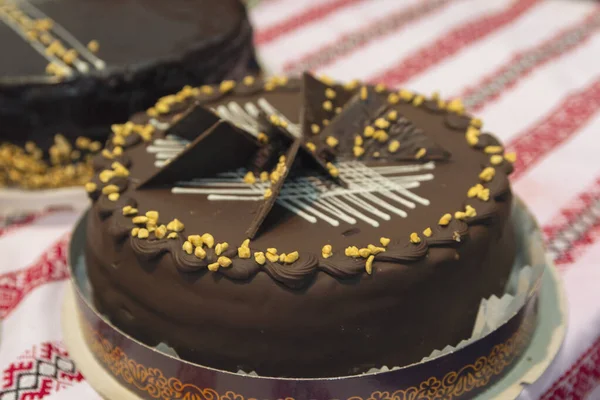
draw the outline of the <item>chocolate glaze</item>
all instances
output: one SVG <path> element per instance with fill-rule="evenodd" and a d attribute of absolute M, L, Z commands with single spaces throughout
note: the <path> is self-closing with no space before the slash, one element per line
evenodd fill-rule
<path fill-rule="evenodd" d="M 402 103 L 392 107 L 453 156 L 446 162 L 436 162 L 434 178 L 413 191 L 432 203 L 410 210 L 407 218 L 396 217 L 375 227 L 362 223 L 333 227 L 323 222 L 309 223 L 275 203 L 261 231 L 250 243 L 252 253 L 274 247 L 285 254 L 297 250 L 301 258 L 290 264 L 268 262 L 261 266 L 251 259 L 238 259 L 235 248 L 246 238 L 245 230 L 256 217 L 256 209 L 245 202 L 209 202 L 204 195 L 173 195 L 168 188 L 151 188 L 139 191 L 129 184 L 118 201 L 134 198 L 141 214 L 149 210 L 160 211 L 160 224 L 178 217 L 186 226 L 177 239 L 123 239 L 123 229 L 115 228 L 113 218 L 123 219 L 119 209 L 110 210 L 101 194 L 89 213 L 87 261 L 96 304 L 121 329 L 148 344 L 167 343 L 184 359 L 231 371 L 254 370 L 260 374 L 297 377 L 336 376 L 363 372 L 372 367 L 403 365 L 418 361 L 430 352 L 469 337 L 481 297 L 502 294 L 514 259 L 515 247 L 510 217 L 511 192 L 503 169 L 498 168 L 493 180 L 483 185 L 491 190 L 488 202 L 467 197 L 467 190 L 477 183 L 481 167 L 489 165 L 489 155 L 471 146 L 447 124 L 447 113 Z M 235 90 L 230 94 L 201 100 L 208 108 L 233 100 L 242 103 L 264 97 L 293 122 L 299 122 L 300 93 L 285 87 L 268 92 Z M 205 266 L 217 259 L 213 248 L 203 261 L 181 250 L 186 235 L 210 232 L 217 242 L 228 241 L 230 247 L 225 255 L 232 259 L 232 266 L 210 273 Z M 127 148 L 131 179 L 141 181 L 155 173 L 152 156 L 143 143 Z M 380 236 L 392 239 L 385 252 L 376 254 L 372 274 L 365 273 L 365 259 L 344 256 L 346 246 L 378 245 Z M 460 221 L 454 219 L 446 226 L 437 225 L 442 214 L 465 210 L 466 204 L 476 207 L 477 216 Z M 327 243 L 333 246 L 333 255 L 326 259 L 321 256 L 321 247 Z M 418 232 L 422 242 L 413 245 L 408 239 L 411 232 Z M 430 226 L 431 238 L 420 233 Z"/>
<path fill-rule="evenodd" d="M 151 106 L 157 98 L 176 91 L 187 84 L 198 85 L 236 78 L 258 71 L 252 43 L 252 31 L 243 6 L 238 0 L 227 0 L 216 2 L 208 0 L 138 1 L 91 0 L 83 2 L 74 0 L 47 1 L 31 0 L 32 4 L 57 23 L 61 25 L 84 45 L 95 39 L 100 45 L 97 56 L 107 64 L 105 69 L 75 74 L 62 80 L 46 75 L 44 71 L 48 61 L 5 24 L 0 21 L 0 47 L 7 55 L 0 64 L 0 118 L 2 139 L 17 143 L 35 139 L 43 148 L 49 145 L 54 134 L 61 132 L 68 137 L 87 136 L 96 139 L 106 139 L 108 126 L 112 123 L 126 120 L 133 113 Z"/>

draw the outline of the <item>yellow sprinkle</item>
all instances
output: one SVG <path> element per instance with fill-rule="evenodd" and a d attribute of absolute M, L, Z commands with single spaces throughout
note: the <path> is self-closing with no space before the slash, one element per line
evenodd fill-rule
<path fill-rule="evenodd" d="M 291 264 L 299 259 L 299 255 L 298 251 L 293 251 L 295 252 L 288 253 L 285 258 L 285 263 Z"/>
<path fill-rule="evenodd" d="M 359 146 L 354 146 L 353 149 L 353 153 L 356 158 L 358 158 L 364 154 L 365 153 L 365 149 Z"/>
<path fill-rule="evenodd" d="M 396 104 L 399 102 L 400 98 L 397 94 L 393 93 L 392 93 L 388 95 L 388 103 L 392 104 Z"/>
<path fill-rule="evenodd" d="M 223 252 L 227 250 L 229 246 L 227 242 L 222 242 L 224 243 L 218 243 L 215 247 L 215 254 L 218 256 L 222 254 Z"/>
<path fill-rule="evenodd" d="M 99 49 L 99 45 L 98 41 L 94 40 L 91 40 L 87 45 L 88 50 L 89 50 L 93 53 L 97 53 Z"/>
<path fill-rule="evenodd" d="M 225 80 L 220 83 L 219 88 L 220 92 L 225 93 L 231 91 L 235 86 L 236 82 L 232 80 Z"/>
<path fill-rule="evenodd" d="M 326 139 L 326 144 L 331 147 L 334 148 L 338 145 L 339 141 L 335 137 L 331 136 L 328 136 Z"/>
<path fill-rule="evenodd" d="M 473 198 L 478 196 L 478 194 L 485 188 L 480 184 L 476 184 L 476 185 L 472 187 L 468 190 L 467 195 L 469 198 Z"/>
<path fill-rule="evenodd" d="M 487 146 L 484 148 L 484 152 L 487 154 L 497 154 L 502 152 L 503 151 L 503 147 L 501 146 Z"/>
<path fill-rule="evenodd" d="M 349 90 L 353 90 L 357 88 L 360 83 L 361 82 L 357 79 L 354 79 L 344 84 L 344 89 Z"/>
<path fill-rule="evenodd" d="M 285 86 L 288 82 L 289 81 L 288 77 L 284 76 L 274 76 L 273 78 L 276 83 L 281 86 Z"/>
<path fill-rule="evenodd" d="M 215 263 L 209 263 L 207 267 L 209 271 L 214 272 L 218 271 L 219 267 L 220 266 L 218 262 L 213 262 Z"/>
<path fill-rule="evenodd" d="M 331 111 L 333 108 L 332 102 L 328 100 L 326 101 L 324 101 L 322 105 L 324 110 L 328 111 Z"/>
<path fill-rule="evenodd" d="M 91 193 L 97 190 L 97 186 L 95 183 L 91 182 L 87 182 L 85 185 L 85 190 L 89 193 Z"/>
<path fill-rule="evenodd" d="M 158 117 L 159 115 L 158 110 L 154 107 L 152 107 L 146 110 L 146 114 L 151 117 Z"/>
<path fill-rule="evenodd" d="M 280 124 L 280 120 L 278 116 L 274 114 L 273 114 L 269 116 L 269 119 L 272 124 L 276 126 L 279 126 Z"/>
<path fill-rule="evenodd" d="M 413 99 L 412 104 L 417 107 L 421 105 L 424 101 L 424 97 L 420 95 L 418 95 Z"/>
<path fill-rule="evenodd" d="M 400 147 L 400 142 L 397 140 L 393 140 L 389 143 L 388 150 L 390 153 L 394 153 L 397 152 Z"/>
<path fill-rule="evenodd" d="M 149 219 L 146 224 L 146 228 L 150 230 L 150 229 L 154 230 L 157 226 L 157 221 L 155 220 Z"/>
<path fill-rule="evenodd" d="M 328 88 L 325 90 L 325 94 L 326 98 L 330 99 L 334 99 L 336 97 L 336 93 L 335 90 L 331 89 L 332 88 Z"/>
<path fill-rule="evenodd" d="M 269 253 L 264 254 L 269 261 L 274 263 L 279 261 L 279 257 L 280 256 Z"/>
<path fill-rule="evenodd" d="M 200 92 L 207 95 L 210 95 L 214 93 L 214 89 L 210 86 L 208 85 L 204 85 L 200 87 Z"/>
<path fill-rule="evenodd" d="M 335 109 L 335 113 L 337 114 L 341 113 L 342 109 L 341 107 L 336 107 Z"/>
<path fill-rule="evenodd" d="M 251 253 L 249 248 L 246 246 L 240 246 L 242 247 L 238 247 L 238 257 L 242 259 L 248 259 L 251 257 Z"/>
<path fill-rule="evenodd" d="M 117 201 L 119 199 L 120 195 L 119 193 L 111 193 L 108 195 L 108 199 L 111 201 Z"/>
<path fill-rule="evenodd" d="M 280 263 L 284 263 L 285 261 L 286 256 L 288 256 L 284 253 L 283 253 L 279 255 L 278 260 Z"/>
<path fill-rule="evenodd" d="M 373 136 L 375 132 L 375 128 L 370 125 L 365 127 L 363 132 L 364 136 L 368 138 Z"/>
<path fill-rule="evenodd" d="M 145 216 L 149 218 L 148 219 L 157 221 L 159 217 L 159 213 L 156 211 L 149 211 L 145 213 Z"/>
<path fill-rule="evenodd" d="M 362 146 L 363 144 L 363 139 L 360 135 L 356 135 L 354 141 L 354 145 L 357 146 Z"/>
<path fill-rule="evenodd" d="M 328 119 L 324 119 L 322 122 L 322 123 L 324 126 L 328 126 L 330 122 Z"/>
<path fill-rule="evenodd" d="M 267 248 L 267 253 L 274 255 L 277 255 L 278 252 L 276 248 Z"/>
<path fill-rule="evenodd" d="M 87 149 L 89 146 L 91 142 L 92 141 L 88 138 L 84 137 L 79 137 L 78 136 L 75 142 L 75 146 L 80 149 Z"/>
<path fill-rule="evenodd" d="M 161 239 L 162 239 L 166 236 L 167 232 L 167 229 L 165 225 L 161 225 L 155 229 L 154 233 L 156 238 Z"/>
<path fill-rule="evenodd" d="M 265 254 L 262 252 L 255 252 L 254 254 L 254 258 L 256 262 L 260 265 L 264 265 L 266 262 Z"/>
<path fill-rule="evenodd" d="M 316 151 L 316 147 L 314 143 L 310 142 L 308 142 L 307 141 L 306 146 L 311 152 L 315 152 Z"/>
<path fill-rule="evenodd" d="M 217 261 L 220 267 L 224 267 L 225 268 L 231 266 L 232 262 L 233 261 L 229 258 L 224 256 L 220 256 Z"/>
<path fill-rule="evenodd" d="M 490 157 L 490 163 L 493 165 L 498 165 L 502 163 L 504 159 L 501 155 L 495 154 Z"/>
<path fill-rule="evenodd" d="M 137 237 L 137 236 L 139 232 L 140 228 L 136 227 L 131 230 L 131 236 L 133 237 Z"/>
<path fill-rule="evenodd" d="M 256 179 L 252 171 L 248 171 L 245 175 L 243 179 L 244 182 L 248 184 L 254 184 L 256 181 Z"/>
<path fill-rule="evenodd" d="M 112 153 L 107 149 L 103 149 L 101 153 L 102 156 L 107 159 L 113 159 L 114 157 L 113 153 Z"/>
<path fill-rule="evenodd" d="M 204 233 L 201 237 L 204 244 L 206 244 L 208 248 L 212 248 L 214 245 L 214 238 L 211 234 L 207 233 Z"/>
<path fill-rule="evenodd" d="M 479 178 L 483 181 L 488 182 L 492 180 L 495 175 L 495 169 L 492 167 L 487 167 L 479 174 Z"/>
<path fill-rule="evenodd" d="M 381 93 L 385 91 L 386 89 L 385 85 L 381 84 L 383 83 L 379 83 L 377 84 L 376 84 L 375 88 L 374 88 L 377 93 Z"/>
<path fill-rule="evenodd" d="M 372 154 L 374 158 L 379 158 L 381 154 L 379 153 L 381 152 L 376 151 L 374 152 L 372 153 L 374 154 Z"/>
<path fill-rule="evenodd" d="M 470 123 L 473 127 L 480 129 L 482 128 L 483 124 L 482 120 L 478 118 L 473 118 Z"/>
<path fill-rule="evenodd" d="M 477 135 L 472 133 L 471 134 L 467 131 L 466 135 L 465 135 L 467 142 L 470 146 L 474 146 L 478 144 L 479 139 Z"/>
<path fill-rule="evenodd" d="M 62 58 L 63 62 L 64 62 L 69 65 L 72 65 L 77 58 L 78 58 L 78 54 L 76 50 L 72 49 L 70 49 L 66 51 Z"/>
<path fill-rule="evenodd" d="M 379 129 L 374 132 L 373 137 L 375 139 L 381 143 L 382 143 L 386 142 L 389 138 L 389 136 L 386 131 L 382 130 L 383 129 Z"/>
<path fill-rule="evenodd" d="M 257 135 L 257 139 L 260 143 L 264 144 L 268 143 L 269 140 L 267 135 L 265 133 L 261 132 Z"/>
<path fill-rule="evenodd" d="M 431 237 L 432 235 L 432 231 L 430 227 L 428 227 L 423 231 L 423 235 L 426 237 Z"/>
<path fill-rule="evenodd" d="M 367 87 L 363 86 L 360 90 L 360 99 L 364 101 L 365 100 L 367 100 L 368 96 L 368 92 Z"/>
<path fill-rule="evenodd" d="M 182 246 L 182 249 L 188 254 L 192 254 L 193 250 L 193 246 L 191 242 L 187 241 L 185 241 Z"/>
<path fill-rule="evenodd" d="M 184 228 L 184 224 L 182 222 L 175 218 L 167 224 L 167 229 L 173 231 L 177 232 L 181 232 Z"/>
<path fill-rule="evenodd" d="M 359 249 L 355 246 L 350 246 L 345 249 L 345 255 L 347 256 L 356 258 L 360 256 L 359 251 Z"/>
<path fill-rule="evenodd" d="M 456 113 L 460 115 L 464 113 L 464 106 L 460 98 L 457 98 L 452 100 L 448 103 L 447 108 L 448 111 Z"/>
<path fill-rule="evenodd" d="M 335 81 L 330 77 L 326 75 L 320 75 L 318 79 L 325 84 L 330 86 L 335 84 Z"/>
<path fill-rule="evenodd" d="M 383 118 L 377 118 L 374 123 L 374 125 L 378 128 L 383 129 L 387 129 L 390 125 L 389 121 Z"/>
<path fill-rule="evenodd" d="M 179 236 L 178 235 L 176 232 L 172 232 L 167 235 L 168 240 L 169 239 L 175 239 Z"/>
<path fill-rule="evenodd" d="M 403 89 L 401 89 L 398 93 L 401 99 L 407 102 L 412 100 L 412 99 L 414 95 L 413 93 L 407 90 Z"/>
<path fill-rule="evenodd" d="M 111 184 L 102 188 L 102 193 L 106 195 L 113 193 L 118 193 L 119 191 L 119 187 L 113 184 Z"/>
<path fill-rule="evenodd" d="M 270 198 L 273 194 L 272 190 L 269 188 L 267 188 L 264 193 L 264 198 L 266 199 Z"/>
<path fill-rule="evenodd" d="M 328 162 L 326 165 L 329 172 L 331 176 L 335 177 L 339 176 L 339 171 L 332 163 Z"/>
<path fill-rule="evenodd" d="M 255 82 L 255 78 L 252 76 L 248 75 L 243 78 L 243 81 L 244 85 L 249 86 L 253 85 Z"/>
<path fill-rule="evenodd" d="M 516 153 L 514 152 L 509 152 L 511 153 L 506 153 L 504 156 L 505 159 L 510 162 L 513 163 L 516 161 L 517 157 Z"/>
<path fill-rule="evenodd" d="M 194 255 L 198 258 L 202 260 L 205 259 L 207 254 L 205 250 L 201 247 L 196 247 L 194 250 Z"/>
<path fill-rule="evenodd" d="M 125 145 L 125 141 L 124 137 L 120 136 L 114 136 L 112 139 L 112 143 L 117 146 L 123 146 Z"/>
<path fill-rule="evenodd" d="M 110 170 L 104 170 L 100 172 L 99 176 L 99 180 L 104 183 L 106 183 L 111 180 L 114 176 L 114 172 Z"/>
<path fill-rule="evenodd" d="M 320 129 L 319 125 L 315 124 L 311 124 L 311 132 L 316 135 L 317 134 L 320 132 Z"/>
<path fill-rule="evenodd" d="M 241 245 L 243 247 L 249 247 L 250 241 L 250 239 L 248 238 L 244 240 Z"/>
<path fill-rule="evenodd" d="M 276 84 L 274 82 L 270 81 L 269 81 L 265 83 L 264 86 L 265 91 L 272 91 L 276 88 Z"/>
<path fill-rule="evenodd" d="M 195 246 L 198 247 L 202 247 L 204 243 L 201 236 L 199 235 L 189 235 L 187 238 L 187 240 Z"/>
<path fill-rule="evenodd" d="M 424 148 L 420 148 L 417 152 L 415 156 L 415 159 L 419 159 L 423 158 L 426 154 L 426 149 Z"/>
<path fill-rule="evenodd" d="M 391 110 L 387 115 L 387 119 L 391 121 L 396 121 L 398 117 L 398 114 L 396 110 Z"/>
<path fill-rule="evenodd" d="M 385 247 L 387 247 L 389 244 L 391 240 L 390 239 L 385 237 L 381 237 L 380 239 L 380 243 Z"/>
<path fill-rule="evenodd" d="M 456 220 L 464 220 L 466 218 L 466 214 L 465 212 L 457 211 L 454 216 Z"/>
<path fill-rule="evenodd" d="M 445 213 L 440 219 L 438 223 L 441 226 L 447 226 L 450 222 L 452 218 L 452 215 L 448 213 Z"/>
<path fill-rule="evenodd" d="M 93 153 L 99 152 L 102 147 L 102 143 L 98 141 L 93 141 L 95 142 L 90 143 L 89 147 L 89 151 L 90 151 Z"/>
<path fill-rule="evenodd" d="M 469 205 L 466 205 L 465 209 L 465 213 L 467 217 L 475 217 L 477 214 L 475 208 Z"/>
<path fill-rule="evenodd" d="M 269 179 L 269 173 L 266 171 L 262 171 L 259 176 L 261 181 L 264 182 L 268 181 Z"/>
<path fill-rule="evenodd" d="M 371 254 L 370 250 L 367 248 L 362 248 L 358 250 L 360 257 L 366 258 L 370 256 Z"/>
<path fill-rule="evenodd" d="M 479 192 L 477 196 L 480 200 L 485 201 L 489 201 L 490 195 L 490 191 L 487 187 Z"/>
<path fill-rule="evenodd" d="M 332 256 L 332 246 L 328 244 L 322 247 L 322 257 L 324 258 L 328 258 Z"/>
<path fill-rule="evenodd" d="M 137 216 L 132 218 L 132 222 L 135 224 L 145 224 L 148 222 L 148 218 L 145 216 Z"/>
<path fill-rule="evenodd" d="M 369 256 L 365 264 L 365 269 L 367 273 L 367 274 L 372 275 L 374 256 L 372 255 L 370 256 Z"/>
<path fill-rule="evenodd" d="M 421 240 L 419 236 L 416 232 L 414 232 L 410 234 L 410 242 L 414 244 L 417 244 L 421 242 Z"/>
<path fill-rule="evenodd" d="M 150 233 L 147 229 L 143 228 L 140 228 L 138 232 L 138 233 L 137 237 L 141 239 L 145 239 L 149 237 L 149 233 Z"/>

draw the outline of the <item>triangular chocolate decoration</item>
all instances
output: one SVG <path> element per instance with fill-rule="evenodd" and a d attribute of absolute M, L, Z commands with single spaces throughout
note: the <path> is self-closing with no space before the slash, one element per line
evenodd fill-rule
<path fill-rule="evenodd" d="M 166 134 L 172 134 L 187 140 L 192 141 L 198 137 L 203 132 L 207 131 L 212 126 L 219 121 L 220 118 L 209 110 L 197 103 L 185 111 L 181 116 L 176 123 L 171 126 L 166 132 Z"/>
<path fill-rule="evenodd" d="M 259 206 L 256 215 L 246 233 L 247 237 L 251 239 L 255 237 L 270 211 L 273 207 L 282 188 L 291 170 L 301 145 L 301 140 L 299 137 L 288 149 L 285 155 L 285 164 L 286 168 L 284 173 L 280 177 L 280 179 L 270 186 L 271 194 L 268 198 L 265 198 Z"/>
<path fill-rule="evenodd" d="M 322 130 L 337 114 L 336 109 L 341 108 L 354 94 L 354 90 L 349 90 L 338 84 L 327 84 L 311 75 L 310 73 L 305 72 L 303 76 L 303 91 L 302 130 L 305 137 L 309 137 L 314 133 L 315 126 Z"/>
<path fill-rule="evenodd" d="M 199 178 L 212 176 L 218 173 L 230 171 L 239 168 L 246 167 L 249 160 L 259 147 L 254 137 L 224 121 L 220 121 L 199 136 L 174 158 L 146 180 L 139 184 L 138 189 L 174 184 L 179 181 L 184 181 Z"/>

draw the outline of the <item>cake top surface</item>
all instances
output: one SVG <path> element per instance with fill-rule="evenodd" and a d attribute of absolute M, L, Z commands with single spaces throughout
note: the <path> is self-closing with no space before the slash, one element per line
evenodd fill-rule
<path fill-rule="evenodd" d="M 68 0 L 0 0 L 0 46 L 9 57 L 4 57 L 0 67 L 0 73 L 3 82 L 20 81 L 26 79 L 49 80 L 90 73 L 99 73 L 135 65 L 142 65 L 161 60 L 180 59 L 187 51 L 203 47 L 220 46 L 226 38 L 235 35 L 244 16 L 243 7 L 238 0 L 215 1 L 205 0 L 176 0 L 166 1 L 152 0 L 138 1 L 90 0 L 86 1 Z"/>
<path fill-rule="evenodd" d="M 448 247 L 443 257 L 458 258 L 460 243 L 468 237 L 469 226 L 493 224 L 499 217 L 497 204 L 510 190 L 507 176 L 512 170 L 513 154 L 506 154 L 496 138 L 481 131 L 482 121 L 466 115 L 460 101 L 445 102 L 436 95 L 427 98 L 404 90 L 393 92 L 381 86 L 364 86 L 356 82 L 344 85 L 306 75 L 302 81 L 273 78 L 263 82 L 250 77 L 239 83 L 227 81 L 216 87 L 186 88 L 176 95 L 162 99 L 146 113 L 134 116 L 128 124 L 113 127 L 114 136 L 95 164 L 98 174 L 87 188 L 96 203 L 95 208 L 107 222 L 109 231 L 116 241 L 129 240 L 136 254 L 151 258 L 168 252 L 181 272 L 215 272 L 235 280 L 253 279 L 261 270 L 286 287 L 296 289 L 306 286 L 316 273 L 326 273 L 343 280 L 366 274 L 381 278 L 427 256 L 429 247 Z"/>

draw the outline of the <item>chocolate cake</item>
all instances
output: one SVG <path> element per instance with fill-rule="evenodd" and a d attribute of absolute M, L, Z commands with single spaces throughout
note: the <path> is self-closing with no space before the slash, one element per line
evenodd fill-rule
<path fill-rule="evenodd" d="M 189 84 L 194 86 L 242 77 L 258 70 L 252 42 L 252 30 L 243 5 L 239 0 L 212 1 L 208 0 L 142 0 L 89 0 L 85 1 L 69 0 L 44 1 L 40 0 L 0 0 L 0 47 L 3 53 L 0 69 L 0 140 L 23 146 L 26 141 L 33 141 L 46 152 L 52 144 L 54 135 L 59 133 L 72 143 L 78 136 L 104 141 L 111 123 L 126 121 L 129 116 L 150 106 L 160 97 L 174 92 Z"/>
<path fill-rule="evenodd" d="M 481 120 L 468 116 L 459 100 L 447 102 L 439 98 L 352 82 L 343 84 L 306 75 L 300 81 L 277 77 L 264 81 L 249 77 L 175 95 L 168 109 L 159 105 L 114 128 L 112 139 L 94 162 L 96 176 L 85 187 L 94 201 L 87 220 L 86 261 L 96 307 L 120 329 L 152 347 L 165 342 L 183 359 L 230 371 L 253 371 L 266 376 L 299 377 L 341 376 L 365 372 L 374 367 L 407 365 L 418 361 L 432 351 L 470 337 L 481 298 L 503 294 L 515 256 L 514 234 L 510 219 L 512 195 L 508 179 L 514 159 L 492 134 L 483 132 Z"/>

